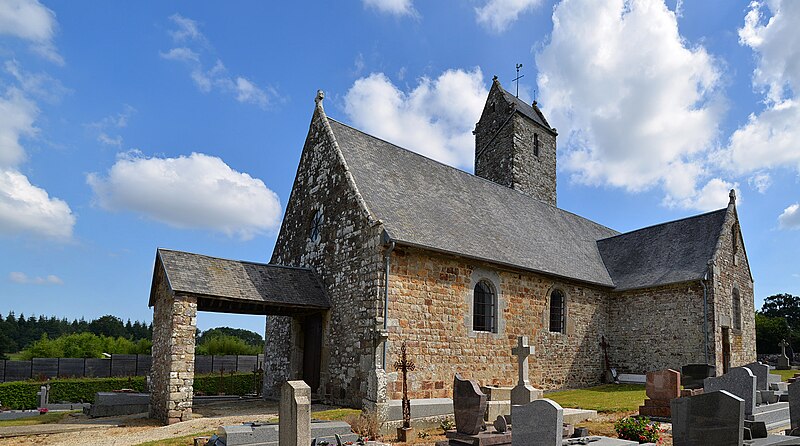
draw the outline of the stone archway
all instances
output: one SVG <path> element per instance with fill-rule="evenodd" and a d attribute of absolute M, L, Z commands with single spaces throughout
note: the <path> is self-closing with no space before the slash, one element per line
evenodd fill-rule
<path fill-rule="evenodd" d="M 330 305 L 321 283 L 312 270 L 308 269 L 222 259 L 178 251 L 158 249 L 156 257 L 149 304 L 153 309 L 153 340 L 150 391 L 150 416 L 166 424 L 170 424 L 191 419 L 193 393 L 196 320 L 198 311 L 303 317 L 328 311 Z"/>

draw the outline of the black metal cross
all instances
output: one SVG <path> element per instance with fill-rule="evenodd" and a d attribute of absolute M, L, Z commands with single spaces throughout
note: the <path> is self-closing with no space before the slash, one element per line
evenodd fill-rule
<path fill-rule="evenodd" d="M 401 346 L 401 358 L 395 362 L 394 366 L 395 370 L 402 372 L 403 380 L 403 386 L 402 390 L 403 394 L 402 400 L 403 422 L 403 428 L 410 428 L 410 400 L 408 399 L 407 378 L 407 371 L 415 371 L 415 363 L 411 360 L 407 360 L 406 345 L 405 340 Z"/>
<path fill-rule="evenodd" d="M 520 75 L 519 72 L 523 65 L 518 63 L 517 65 L 516 63 L 516 70 L 517 76 L 516 78 L 512 80 L 512 82 L 516 82 L 516 96 L 518 99 L 519 93 L 519 79 L 520 79 L 525 76 L 524 75 Z"/>

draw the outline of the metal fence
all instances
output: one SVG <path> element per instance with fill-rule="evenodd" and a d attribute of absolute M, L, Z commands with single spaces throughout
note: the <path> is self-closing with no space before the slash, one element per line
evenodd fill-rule
<path fill-rule="evenodd" d="M 0 360 L 0 382 L 21 381 L 31 379 L 46 379 L 72 377 L 91 377 L 96 378 L 113 377 L 146 376 L 150 371 L 152 360 L 150 355 L 132 355 L 116 354 L 107 359 L 89 358 L 36 358 L 26 361 Z M 241 372 L 248 373 L 263 367 L 263 355 L 227 355 L 225 356 L 195 356 L 195 373 L 200 374 L 220 372 Z"/>

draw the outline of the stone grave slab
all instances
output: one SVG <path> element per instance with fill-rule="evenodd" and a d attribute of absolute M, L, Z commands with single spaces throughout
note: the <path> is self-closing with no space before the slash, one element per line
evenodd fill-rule
<path fill-rule="evenodd" d="M 512 387 L 490 386 L 480 386 L 481 391 L 487 395 L 487 401 L 511 401 L 511 395 Z"/>
<path fill-rule="evenodd" d="M 583 437 L 567 439 L 562 439 L 562 446 L 575 446 L 579 445 L 600 446 L 625 446 L 629 445 L 650 446 L 654 445 L 651 443 L 646 443 L 641 445 L 635 441 L 624 440 L 615 438 L 596 436 L 589 436 L 587 437 Z"/>
<path fill-rule="evenodd" d="M 511 402 L 507 400 L 493 401 L 489 400 L 491 401 L 487 401 L 487 408 L 485 417 L 484 417 L 486 421 L 491 421 L 495 420 L 499 416 L 504 416 L 502 417 L 510 416 L 511 412 Z"/>
<path fill-rule="evenodd" d="M 458 373 L 454 375 L 453 394 L 453 405 L 456 427 L 456 431 L 461 434 L 474 435 L 479 434 L 484 424 L 484 415 L 486 411 L 487 403 L 487 396 L 481 392 L 477 384 L 473 381 L 464 379 Z"/>
<path fill-rule="evenodd" d="M 512 405 L 512 433 L 512 445 L 517 446 L 561 446 L 563 429 L 563 409 L 555 402 L 549 399 L 538 399 L 525 405 Z"/>
<path fill-rule="evenodd" d="M 704 379 L 704 393 L 722 390 L 727 391 L 745 401 L 745 416 L 752 415 L 756 404 L 756 378 L 749 368 L 742 367 L 738 367 L 732 369 L 724 375 L 719 377 L 712 377 Z"/>
<path fill-rule="evenodd" d="M 746 417 L 747 420 L 760 421 L 766 423 L 767 429 L 771 431 L 788 428 L 791 426 L 790 420 L 789 403 L 783 402 L 765 405 L 756 407 L 752 416 Z"/>
<path fill-rule="evenodd" d="M 646 375 L 632 374 L 619 374 L 618 379 L 619 383 L 628 384 L 646 384 Z"/>
<path fill-rule="evenodd" d="M 758 362 L 755 362 L 742 366 L 752 371 L 754 376 L 756 376 L 757 380 L 757 390 L 768 390 L 768 384 L 769 366 Z"/>
<path fill-rule="evenodd" d="M 726 391 L 720 391 L 708 391 L 700 395 L 675 399 L 671 401 L 673 446 L 734 446 L 743 444 L 744 410 L 745 400 Z"/>
<path fill-rule="evenodd" d="M 449 441 L 437 442 L 437 445 L 441 444 L 448 445 L 457 445 L 462 446 L 466 445 L 479 446 L 489 446 L 512 445 L 512 432 L 497 432 L 493 426 L 488 426 L 486 431 L 483 431 L 477 434 L 471 435 L 460 433 L 455 430 L 447 431 L 445 435 Z"/>
<path fill-rule="evenodd" d="M 263 424 L 259 423 L 245 423 L 241 425 L 222 426 L 217 429 L 217 437 L 221 440 L 221 444 L 228 446 L 250 446 L 254 445 L 265 446 L 278 446 L 279 440 L 279 427 L 278 423 Z M 346 422 L 338 421 L 325 421 L 313 420 L 310 425 L 311 437 L 316 439 L 318 444 L 324 440 L 335 446 L 336 442 L 335 436 L 338 434 L 343 441 L 357 441 L 358 436 L 351 431 L 351 427 Z"/>
<path fill-rule="evenodd" d="M 454 413 L 453 408 L 453 400 L 450 398 L 428 398 L 424 399 L 410 399 L 412 419 L 424 418 L 449 415 Z M 393 421 L 402 420 L 402 400 L 388 400 L 388 421 Z"/>

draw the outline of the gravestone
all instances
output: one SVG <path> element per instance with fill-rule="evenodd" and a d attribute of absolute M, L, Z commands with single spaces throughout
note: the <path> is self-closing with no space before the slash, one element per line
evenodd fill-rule
<path fill-rule="evenodd" d="M 671 403 L 673 446 L 735 446 L 743 444 L 743 436 L 745 401 L 726 391 L 707 391 L 700 395 L 688 397 L 673 399 Z"/>
<path fill-rule="evenodd" d="M 768 384 L 769 366 L 762 364 L 758 362 L 755 362 L 742 366 L 752 371 L 753 375 L 757 377 L 757 383 L 756 390 L 768 390 Z"/>
<path fill-rule="evenodd" d="M 311 444 L 311 391 L 309 386 L 302 380 L 296 381 L 288 381 L 284 383 L 281 389 L 281 395 L 279 413 L 279 446 L 305 446 Z"/>
<path fill-rule="evenodd" d="M 512 349 L 512 354 L 517 356 L 518 364 L 518 384 L 511 390 L 511 405 L 518 405 L 525 404 L 542 397 L 542 391 L 534 388 L 529 381 L 529 371 L 528 356 L 534 353 L 534 349 L 529 345 L 527 336 L 519 336 L 517 346 Z"/>
<path fill-rule="evenodd" d="M 800 429 L 800 382 L 797 381 L 788 385 L 789 400 L 790 420 L 792 430 L 796 429 Z"/>
<path fill-rule="evenodd" d="M 44 385 L 40 387 L 40 392 L 37 392 L 37 396 L 39 396 L 39 403 L 38 408 L 47 408 L 49 401 L 49 385 Z"/>
<path fill-rule="evenodd" d="M 788 370 L 791 368 L 789 359 L 786 353 L 786 349 L 789 345 L 785 339 L 782 339 L 779 345 L 781 348 L 781 353 L 777 361 L 777 370 Z"/>
<path fill-rule="evenodd" d="M 712 377 L 704 379 L 704 393 L 722 390 L 726 391 L 744 400 L 744 411 L 746 417 L 752 415 L 755 408 L 756 400 L 756 378 L 749 368 L 742 367 L 738 367 L 732 369 L 724 375 L 719 377 Z"/>
<path fill-rule="evenodd" d="M 688 364 L 681 367 L 681 378 L 684 389 L 703 389 L 705 377 L 715 377 L 715 368 L 713 365 L 703 364 Z"/>
<path fill-rule="evenodd" d="M 486 395 L 481 392 L 477 384 L 470 380 L 463 379 L 457 372 L 454 377 L 453 392 L 453 406 L 457 433 L 473 435 L 480 433 L 484 425 L 484 415 L 486 410 L 487 402 Z"/>
<path fill-rule="evenodd" d="M 639 407 L 639 414 L 645 416 L 666 418 L 670 417 L 670 400 L 680 397 L 681 389 L 681 377 L 679 372 L 671 369 L 657 371 L 648 372 L 646 376 L 646 394 L 648 398 L 644 401 L 644 405 Z"/>
<path fill-rule="evenodd" d="M 563 410 L 561 406 L 549 399 L 537 399 L 527 404 L 519 405 L 512 405 L 512 446 L 561 446 L 563 429 Z"/>

